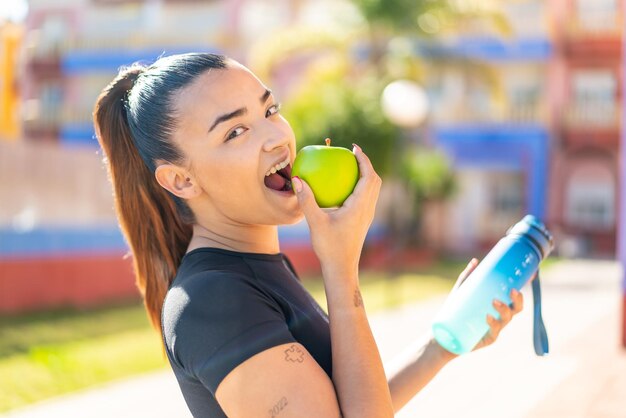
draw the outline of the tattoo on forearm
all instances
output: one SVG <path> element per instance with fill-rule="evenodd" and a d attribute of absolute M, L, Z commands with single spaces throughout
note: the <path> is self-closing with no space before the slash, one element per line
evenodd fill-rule
<path fill-rule="evenodd" d="M 361 293 L 359 289 L 358 288 L 355 290 L 354 297 L 354 305 L 355 307 L 359 307 L 363 306 L 363 301 Z"/>
<path fill-rule="evenodd" d="M 291 362 L 295 362 L 302 363 L 304 360 L 304 355 L 305 355 L 304 351 L 294 344 L 289 349 L 285 350 L 285 360 Z"/>
<path fill-rule="evenodd" d="M 269 415 L 271 418 L 275 418 L 288 404 L 286 397 L 284 397 L 280 399 L 280 401 L 269 410 Z"/>

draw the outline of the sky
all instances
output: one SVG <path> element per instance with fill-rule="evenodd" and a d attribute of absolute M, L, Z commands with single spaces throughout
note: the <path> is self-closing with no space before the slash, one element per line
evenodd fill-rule
<path fill-rule="evenodd" d="M 9 19 L 16 22 L 21 22 L 25 17 L 28 9 L 27 0 L 0 0 L 0 20 L 5 19 Z"/>

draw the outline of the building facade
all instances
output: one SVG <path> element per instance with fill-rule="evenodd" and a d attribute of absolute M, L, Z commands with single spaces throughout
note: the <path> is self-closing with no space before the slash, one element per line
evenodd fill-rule
<path fill-rule="evenodd" d="M 566 256 L 614 256 L 616 248 L 616 219 L 619 188 L 617 156 L 620 144 L 620 132 L 623 14 L 620 2 L 612 0 L 553 0 L 549 2 L 529 0 L 507 3 L 504 10 L 513 32 L 506 37 L 495 31 L 475 30 L 470 23 L 446 41 L 438 40 L 417 49 L 420 56 L 455 62 L 449 71 L 438 70 L 426 84 L 434 107 L 429 129 L 434 142 L 448 153 L 457 174 L 459 190 L 449 203 L 433 210 L 445 212 L 431 219 L 445 219 L 444 226 L 430 227 L 429 238 L 442 248 L 461 253 L 490 248 L 512 224 L 528 212 L 544 219 L 557 236 L 557 253 Z"/>
<path fill-rule="evenodd" d="M 36 0 L 30 3 L 30 11 L 26 21 L 27 36 L 24 62 L 26 75 L 23 79 L 24 133 L 28 139 L 58 141 L 62 144 L 94 144 L 91 111 L 99 92 L 115 75 L 120 67 L 134 62 L 151 61 L 164 54 L 169 55 L 179 52 L 200 50 L 220 52 L 233 47 L 229 44 L 232 15 L 236 10 L 237 2 L 143 1 L 71 0 L 55 2 Z"/>
<path fill-rule="evenodd" d="M 552 83 L 556 84 L 553 107 L 555 112 L 553 153 L 551 164 L 551 182 L 552 198 L 549 202 L 549 217 L 553 227 L 561 236 L 565 252 L 574 255 L 598 255 L 611 256 L 615 254 L 619 185 L 618 158 L 621 134 L 621 105 L 623 84 L 622 43 L 624 28 L 622 2 L 615 0 L 573 0 L 560 3 L 560 7 L 553 10 L 557 22 L 555 40 L 559 51 L 554 57 L 556 69 Z"/>
<path fill-rule="evenodd" d="M 619 192 L 618 162 L 621 128 L 623 8 L 619 0 L 519 0 L 499 3 L 508 23 L 505 31 L 481 18 L 462 19 L 454 30 L 416 41 L 412 50 L 426 70 L 423 82 L 429 96 L 431 111 L 425 128 L 433 144 L 447 153 L 458 179 L 458 191 L 447 203 L 429 204 L 424 224 L 428 246 L 448 252 L 483 255 L 512 224 L 529 212 L 545 220 L 556 235 L 561 255 L 614 255 Z M 221 1 L 165 0 L 30 0 L 20 68 L 21 130 L 26 140 L 21 148 L 2 148 L 4 174 L 0 197 L 6 203 L 0 210 L 0 288 L 28 281 L 28 277 L 55 272 L 45 283 L 65 289 L 69 280 L 83 280 L 86 271 L 105 273 L 103 265 L 115 269 L 120 294 L 128 295 L 132 275 L 128 261 L 120 257 L 128 250 L 117 228 L 106 175 L 100 163 L 91 118 L 94 103 L 101 89 L 115 76 L 119 67 L 179 52 L 197 50 L 225 53 L 245 63 L 247 49 L 270 29 L 300 23 L 313 26 L 328 25 L 332 15 L 357 23 L 354 8 L 328 12 L 342 2 L 327 0 L 237 0 Z M 305 54 L 284 59 L 271 75 L 272 87 L 277 91 L 296 82 L 309 63 Z M 301 259 L 303 269 L 315 270 L 304 224 L 279 233 L 288 250 Z M 45 306 L 46 288 L 25 287 L 2 293 L 10 299 L 0 302 L 0 310 Z M 10 176 L 22 172 L 33 189 L 16 188 Z M 84 299 L 91 302 L 111 296 L 111 287 Z M 68 295 L 55 295 L 51 303 L 57 303 Z M 433 28 L 438 25 L 432 18 L 423 20 Z M 367 40 L 357 39 L 355 51 Z"/>
<path fill-rule="evenodd" d="M 435 216 L 429 213 L 429 219 L 444 226 L 432 225 L 427 229 L 428 240 L 440 248 L 453 253 L 478 255 L 485 252 L 517 221 L 529 212 L 542 219 L 546 219 L 546 201 L 548 196 L 549 160 L 552 137 L 550 127 L 551 115 L 549 105 L 551 86 L 547 75 L 552 71 L 554 51 L 551 32 L 550 15 L 543 1 L 530 0 L 504 3 L 500 12 L 508 22 L 505 35 L 502 29 L 484 20 L 463 22 L 452 33 L 428 42 L 418 41 L 417 54 L 432 64 L 425 85 L 430 97 L 432 110 L 427 128 L 432 143 L 446 152 L 456 173 L 457 191 L 446 204 L 433 206 L 429 210 L 443 212 Z"/>
<path fill-rule="evenodd" d="M 224 53 L 245 63 L 247 48 L 264 33 L 314 15 L 313 10 L 324 5 L 321 1 L 273 0 L 239 0 L 217 1 L 175 0 L 30 0 L 19 70 L 22 130 L 23 140 L 10 147 L 0 142 L 0 201 L 4 202 L 0 209 L 0 313 L 40 309 L 61 305 L 92 305 L 122 298 L 137 297 L 127 246 L 119 230 L 112 203 L 111 188 L 102 165 L 92 121 L 92 110 L 100 91 L 115 77 L 119 68 L 137 62 L 152 62 L 161 56 L 194 51 Z M 306 225 L 302 224 L 290 229 L 280 229 L 281 242 L 301 273 L 319 270 L 319 265 L 310 247 Z"/>

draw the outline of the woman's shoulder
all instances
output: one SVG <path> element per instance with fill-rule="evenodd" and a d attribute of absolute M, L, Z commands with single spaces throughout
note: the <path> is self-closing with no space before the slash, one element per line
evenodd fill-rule
<path fill-rule="evenodd" d="M 174 325 L 189 317 L 207 320 L 215 319 L 222 320 L 227 315 L 244 315 L 251 310 L 268 309 L 275 311 L 280 311 L 278 304 L 271 294 L 254 276 L 226 270 L 207 270 L 184 277 L 177 277 L 166 294 L 162 312 L 162 323 Z"/>
<path fill-rule="evenodd" d="M 164 310 L 171 306 L 176 306 L 178 311 L 182 307 L 198 303 L 204 306 L 209 302 L 218 302 L 228 295 L 235 298 L 240 293 L 254 290 L 258 287 L 253 277 L 237 272 L 222 270 L 206 270 L 183 276 L 177 276 L 168 290 L 164 303 Z"/>
<path fill-rule="evenodd" d="M 182 365 L 194 358 L 211 355 L 218 351 L 229 341 L 246 341 L 246 344 L 253 344 L 249 339 L 254 339 L 256 334 L 249 330 L 262 330 L 266 332 L 271 323 L 286 328 L 285 316 L 276 301 L 251 277 L 233 271 L 211 270 L 194 274 L 181 281 L 175 282 L 168 292 L 162 310 L 162 323 L 163 337 L 169 355 Z"/>
<path fill-rule="evenodd" d="M 244 275 L 234 272 L 218 270 L 207 270 L 190 275 L 183 278 L 177 277 L 168 291 L 164 300 L 161 317 L 163 329 L 165 335 L 184 333 L 186 328 L 190 329 L 192 333 L 197 332 L 192 328 L 197 327 L 218 326 L 223 322 L 224 314 L 232 310 L 229 306 L 233 304 L 239 305 L 238 301 L 249 299 L 250 295 L 257 292 L 256 287 L 252 280 Z"/>

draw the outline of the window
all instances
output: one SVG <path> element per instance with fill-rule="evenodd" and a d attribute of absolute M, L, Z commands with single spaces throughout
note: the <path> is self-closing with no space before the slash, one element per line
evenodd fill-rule
<path fill-rule="evenodd" d="M 504 85 L 508 101 L 508 119 L 517 122 L 522 122 L 535 121 L 540 116 L 543 87 L 543 70 L 542 66 L 521 66 L 517 64 L 514 66 L 506 67 L 502 74 L 503 75 Z"/>
<path fill-rule="evenodd" d="M 617 0 L 576 0 L 575 5 L 579 23 L 586 29 L 595 30 L 605 30 L 614 27 L 616 23 L 615 17 L 618 13 L 618 5 Z"/>
<path fill-rule="evenodd" d="M 46 126 L 54 126 L 59 124 L 61 112 L 60 111 L 63 101 L 63 92 L 62 85 L 57 82 L 49 82 L 51 83 L 46 83 L 41 86 L 39 97 L 37 101 L 38 105 L 37 123 Z"/>
<path fill-rule="evenodd" d="M 71 29 L 68 16 L 61 14 L 49 14 L 42 23 L 38 33 L 38 41 L 36 44 L 35 55 L 38 57 L 45 57 L 56 56 L 61 52 L 61 48 L 64 42 L 71 38 Z"/>
<path fill-rule="evenodd" d="M 525 191 L 523 174 L 516 172 L 491 172 L 485 179 L 488 181 L 490 190 L 489 197 L 489 231 L 494 238 L 499 235 L 523 216 L 524 212 L 524 195 Z"/>
<path fill-rule="evenodd" d="M 592 101 L 597 102 L 614 103 L 617 83 L 615 76 L 611 70 L 582 70 L 576 71 L 573 75 L 572 84 L 574 100 L 578 102 Z"/>
<path fill-rule="evenodd" d="M 524 186 L 522 176 L 516 173 L 499 173 L 492 179 L 492 208 L 496 214 L 512 215 L 516 217 L 520 215 L 523 210 L 523 198 Z"/>
<path fill-rule="evenodd" d="M 576 122 L 595 125 L 611 125 L 615 122 L 617 114 L 616 100 L 617 82 L 615 75 L 611 70 L 581 70 L 577 71 L 573 74 L 571 87 L 572 103 L 572 116 Z"/>
<path fill-rule="evenodd" d="M 566 208 L 565 219 L 568 224 L 585 228 L 604 229 L 613 229 L 615 224 L 615 181 L 611 172 L 599 162 L 584 164 L 576 169 L 567 186 L 566 193 Z"/>
<path fill-rule="evenodd" d="M 546 17 L 547 7 L 543 0 L 523 0 L 525 1 L 502 2 L 505 15 L 509 25 L 517 37 L 530 37 L 547 36 L 548 32 L 548 26 Z"/>

